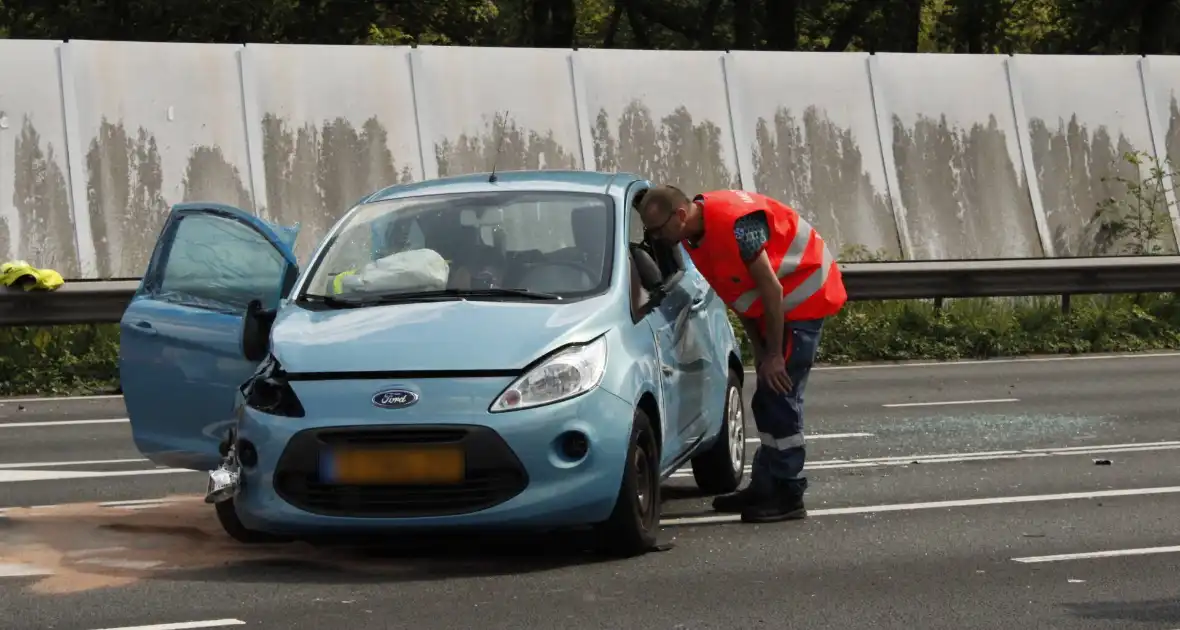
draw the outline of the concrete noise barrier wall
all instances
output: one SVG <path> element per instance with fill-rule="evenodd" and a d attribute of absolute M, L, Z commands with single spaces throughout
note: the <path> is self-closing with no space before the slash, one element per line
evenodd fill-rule
<path fill-rule="evenodd" d="M 116 278 L 141 276 L 170 204 L 203 199 L 236 205 L 282 224 L 302 223 L 297 251 L 305 258 L 333 221 L 363 195 L 390 184 L 491 169 L 498 138 L 504 138 L 497 168 L 627 169 L 690 191 L 737 187 L 763 192 L 789 202 L 815 223 L 837 251 L 869 250 L 895 258 L 931 260 L 1101 255 L 1102 229 L 1093 216 L 1100 200 L 1123 193 L 1107 176 L 1144 177 L 1120 157 L 1127 150 L 1180 158 L 1180 59 L 1174 57 L 973 55 L 525 49 L 509 48 L 321 46 L 0 40 L 0 260 L 14 258 L 57 269 L 68 278 Z M 1170 225 L 1161 238 L 1163 253 L 1176 253 L 1180 220 L 1169 192 Z"/>

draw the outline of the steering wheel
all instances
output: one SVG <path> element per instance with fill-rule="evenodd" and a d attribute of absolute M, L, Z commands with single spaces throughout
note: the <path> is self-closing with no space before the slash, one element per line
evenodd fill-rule
<path fill-rule="evenodd" d="M 530 270 L 525 273 L 523 277 L 527 278 L 533 269 L 551 266 L 559 266 L 572 268 L 583 273 L 591 284 L 595 284 L 594 279 L 598 274 L 595 270 L 586 265 L 579 262 L 568 260 L 547 260 L 529 264 Z"/>

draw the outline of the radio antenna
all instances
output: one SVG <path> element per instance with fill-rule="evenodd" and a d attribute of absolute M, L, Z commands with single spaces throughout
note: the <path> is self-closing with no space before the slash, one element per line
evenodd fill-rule
<path fill-rule="evenodd" d="M 501 151 L 504 134 L 504 129 L 507 121 L 508 111 L 506 108 L 502 121 L 500 125 L 499 136 L 493 161 L 492 168 L 488 181 L 489 183 L 493 183 L 497 182 L 496 171 L 499 156 Z"/>

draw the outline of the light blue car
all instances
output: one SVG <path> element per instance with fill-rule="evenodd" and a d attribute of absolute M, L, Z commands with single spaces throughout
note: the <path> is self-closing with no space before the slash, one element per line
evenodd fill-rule
<path fill-rule="evenodd" d="M 446 178 L 386 188 L 358 202 L 332 227 L 301 270 L 293 250 L 298 228 L 278 228 L 239 208 L 192 202 L 174 207 L 121 324 L 120 376 L 137 449 L 158 465 L 211 472 L 207 497 L 227 533 L 241 542 L 268 542 L 340 534 L 424 530 L 559 529 L 593 524 L 611 553 L 638 554 L 654 544 L 660 521 L 660 483 L 689 462 L 699 487 L 712 494 L 734 491 L 743 480 L 746 458 L 740 351 L 724 307 L 681 249 L 645 242 L 635 204 L 652 184 L 635 175 L 581 171 L 520 171 Z"/>

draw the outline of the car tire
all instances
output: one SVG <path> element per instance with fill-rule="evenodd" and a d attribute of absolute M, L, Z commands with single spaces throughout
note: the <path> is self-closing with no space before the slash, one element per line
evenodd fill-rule
<path fill-rule="evenodd" d="M 636 556 L 652 549 L 656 546 L 660 519 L 660 463 L 659 445 L 650 419 L 642 409 L 635 409 L 633 423 L 622 480 L 614 509 L 608 520 L 598 525 L 597 530 L 601 549 L 609 555 L 625 557 Z"/>
<path fill-rule="evenodd" d="M 718 438 L 709 449 L 691 461 L 694 479 L 699 489 L 708 494 L 728 494 L 738 489 L 744 478 L 747 451 L 745 432 L 744 403 L 741 382 L 735 371 L 730 368 L 722 413 L 722 424 Z"/>
<path fill-rule="evenodd" d="M 288 538 L 247 528 L 241 521 L 236 512 L 233 498 L 214 504 L 218 521 L 222 528 L 230 537 L 238 542 L 248 544 L 284 543 L 291 542 Z"/>

